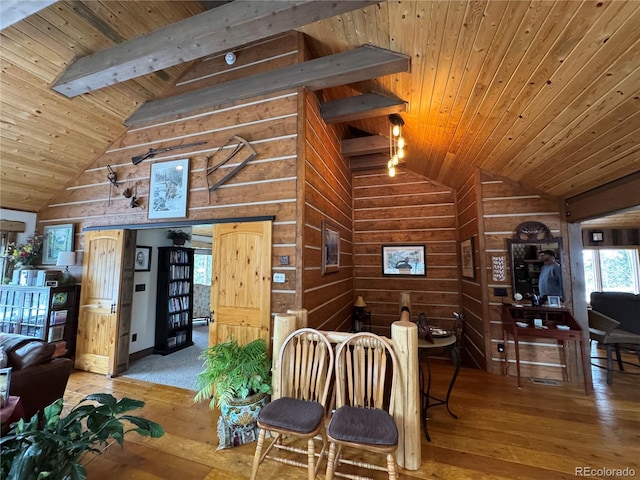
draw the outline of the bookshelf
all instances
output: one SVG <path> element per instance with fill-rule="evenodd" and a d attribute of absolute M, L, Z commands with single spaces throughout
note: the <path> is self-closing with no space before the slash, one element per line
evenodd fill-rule
<path fill-rule="evenodd" d="M 193 276 L 194 250 L 190 248 L 178 247 L 159 247 L 157 289 L 155 346 L 154 353 L 166 355 L 182 349 L 192 345 Z"/>
<path fill-rule="evenodd" d="M 42 287 L 7 285 L 1 285 L 0 290 L 0 333 L 14 333 L 39 338 L 49 342 L 59 344 L 59 351 L 64 352 L 64 356 L 73 358 L 75 354 L 79 292 L 79 286 L 51 287 Z"/>

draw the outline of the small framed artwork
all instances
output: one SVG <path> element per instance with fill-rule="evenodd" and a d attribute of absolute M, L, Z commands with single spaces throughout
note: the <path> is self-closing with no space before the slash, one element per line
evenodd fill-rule
<path fill-rule="evenodd" d="M 151 164 L 148 218 L 151 219 L 174 218 L 181 218 L 186 217 L 187 209 L 188 183 L 189 173 L 189 158 L 178 160 Z"/>
<path fill-rule="evenodd" d="M 3 405 L 6 404 L 9 399 L 11 373 L 12 367 L 6 368 L 0 368 L 0 395 L 3 400 Z"/>
<path fill-rule="evenodd" d="M 50 327 L 49 332 L 48 342 L 55 342 L 60 341 L 64 339 L 64 330 L 65 326 L 63 325 L 57 325 L 59 326 L 54 326 Z"/>
<path fill-rule="evenodd" d="M 151 257 L 152 247 L 146 246 L 136 246 L 135 267 L 135 272 L 146 272 L 150 271 L 151 263 Z"/>
<path fill-rule="evenodd" d="M 556 308 L 560 308 L 561 306 L 561 298 L 558 296 L 548 296 L 547 299 L 547 303 L 548 307 Z"/>
<path fill-rule="evenodd" d="M 70 252 L 74 250 L 74 224 L 63 224 L 59 225 L 44 226 L 44 233 L 42 264 L 56 264 L 59 252 Z"/>
<path fill-rule="evenodd" d="M 426 276 L 426 249 L 425 245 L 382 245 L 382 271 L 383 275 L 394 276 Z"/>
<path fill-rule="evenodd" d="M 594 231 L 592 232 L 591 233 L 591 238 L 592 242 L 601 242 L 604 240 L 602 231 Z"/>
<path fill-rule="evenodd" d="M 461 272 L 463 277 L 475 280 L 475 273 L 474 250 L 474 241 L 472 236 L 471 238 L 464 240 L 460 243 L 461 259 Z"/>
<path fill-rule="evenodd" d="M 329 221 L 323 220 L 321 228 L 322 244 L 322 273 L 325 274 L 339 271 L 340 255 L 340 232 L 337 226 Z"/>

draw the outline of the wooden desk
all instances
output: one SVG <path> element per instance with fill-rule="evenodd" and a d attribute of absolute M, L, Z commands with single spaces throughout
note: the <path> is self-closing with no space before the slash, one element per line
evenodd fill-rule
<path fill-rule="evenodd" d="M 512 336 L 514 340 L 518 385 L 521 389 L 519 339 L 524 338 L 537 338 L 552 339 L 559 342 L 563 350 L 565 377 L 567 376 L 567 363 L 565 341 L 574 341 L 580 344 L 580 353 L 582 357 L 582 363 L 585 393 L 588 394 L 590 390 L 587 372 L 590 367 L 589 359 L 585 348 L 583 330 L 573 317 L 568 309 L 560 308 L 528 307 L 519 307 L 504 305 L 502 309 L 503 339 L 505 347 L 504 361 L 505 365 L 505 375 L 508 375 L 508 335 Z M 542 319 L 542 327 L 537 327 L 533 324 L 535 319 Z M 557 325 L 567 325 L 569 329 L 559 329 Z"/>

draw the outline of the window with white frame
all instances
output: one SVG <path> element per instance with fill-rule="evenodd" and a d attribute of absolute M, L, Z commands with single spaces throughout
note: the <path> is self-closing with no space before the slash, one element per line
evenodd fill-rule
<path fill-rule="evenodd" d="M 590 303 L 590 294 L 594 291 L 616 291 L 640 294 L 640 272 L 638 248 L 629 247 L 625 248 L 613 248 L 583 249 L 585 279 L 586 301 Z"/>

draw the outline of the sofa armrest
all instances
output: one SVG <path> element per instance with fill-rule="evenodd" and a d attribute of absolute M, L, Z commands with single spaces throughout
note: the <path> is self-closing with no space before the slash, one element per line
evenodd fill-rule
<path fill-rule="evenodd" d="M 12 371 L 11 375 L 10 390 L 11 395 L 20 397 L 26 419 L 30 419 L 33 415 L 58 399 L 63 397 L 73 364 L 72 360 L 68 358 L 57 358 L 44 363 Z"/>
<path fill-rule="evenodd" d="M 595 310 L 588 310 L 588 321 L 590 329 L 596 329 L 601 331 L 607 334 L 611 333 L 613 330 L 619 327 L 620 323 L 616 320 Z"/>

